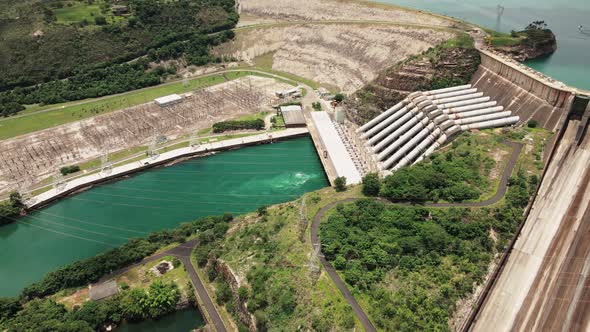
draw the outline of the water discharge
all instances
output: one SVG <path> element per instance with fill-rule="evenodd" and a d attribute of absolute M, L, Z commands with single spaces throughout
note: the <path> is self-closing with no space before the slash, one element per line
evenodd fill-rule
<path fill-rule="evenodd" d="M 294 200 L 302 194 L 328 185 L 322 167 L 310 138 L 300 138 L 292 140 L 221 153 L 204 158 L 191 160 L 169 167 L 145 171 L 130 178 L 102 185 L 62 200 L 0 229 L 0 296 L 16 295 L 26 286 L 42 278 L 46 273 L 66 264 L 94 255 L 124 243 L 128 238 L 145 236 L 152 231 L 174 227 L 180 223 L 193 220 L 198 217 L 229 212 L 237 214 L 253 211 L 259 206 Z"/>
<path fill-rule="evenodd" d="M 590 62 L 590 34 L 585 34 L 577 28 L 581 25 L 590 32 L 590 3 L 586 0 L 568 0 L 564 1 L 544 0 L 520 0 L 516 1 L 480 0 L 378 0 L 378 2 L 399 5 L 454 17 L 499 31 L 507 33 L 513 30 L 522 30 L 531 22 L 537 20 L 544 20 L 557 36 L 558 49 L 552 56 L 527 62 L 529 66 L 551 77 L 575 87 L 590 90 L 590 73 L 588 69 Z M 498 10 L 502 11 L 502 15 L 498 16 Z M 502 5 L 503 9 L 498 9 L 498 5 Z"/>

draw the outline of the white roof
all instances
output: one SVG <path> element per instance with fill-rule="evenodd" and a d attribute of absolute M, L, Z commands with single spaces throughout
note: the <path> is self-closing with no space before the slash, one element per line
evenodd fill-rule
<path fill-rule="evenodd" d="M 286 106 L 280 106 L 281 112 L 300 111 L 302 110 L 301 106 L 297 105 L 290 105 Z"/>
<path fill-rule="evenodd" d="M 177 101 L 182 100 L 182 97 L 180 95 L 176 94 L 172 94 L 170 95 L 169 95 L 161 97 L 155 99 L 155 102 L 159 104 L 166 104 L 168 103 Z"/>
<path fill-rule="evenodd" d="M 326 149 L 338 176 L 345 176 L 348 184 L 357 184 L 363 182 L 360 174 L 353 162 L 333 123 L 328 114 L 324 111 L 319 112 L 315 111 L 310 113 L 316 128 L 320 134 L 320 138 Z"/>

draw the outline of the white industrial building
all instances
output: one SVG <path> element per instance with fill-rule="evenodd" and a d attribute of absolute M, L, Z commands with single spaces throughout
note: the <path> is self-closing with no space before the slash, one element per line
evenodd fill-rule
<path fill-rule="evenodd" d="M 464 130 L 489 128 L 513 125 L 519 121 L 519 116 L 511 116 L 511 111 L 506 111 L 494 101 L 469 85 L 464 85 L 455 87 L 429 91 L 412 93 L 402 101 L 357 129 L 359 135 L 369 153 L 377 163 L 380 170 L 387 174 L 404 166 L 414 164 L 431 154 L 453 136 Z"/>
<path fill-rule="evenodd" d="M 346 177 L 347 184 L 357 184 L 362 182 L 362 176 L 351 156 L 349 146 L 343 141 L 344 136 L 339 133 L 335 124 L 330 117 L 327 112 L 323 111 L 318 112 L 310 112 L 313 123 L 319 134 L 322 146 L 326 149 L 327 156 L 325 156 L 331 163 L 338 177 Z"/>
<path fill-rule="evenodd" d="M 158 105 L 162 107 L 168 106 L 174 104 L 181 102 L 183 98 L 180 95 L 176 94 L 173 94 L 165 96 L 154 99 L 154 102 Z"/>

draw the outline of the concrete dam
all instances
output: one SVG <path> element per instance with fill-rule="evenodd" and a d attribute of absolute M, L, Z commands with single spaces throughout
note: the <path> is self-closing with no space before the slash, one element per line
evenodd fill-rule
<path fill-rule="evenodd" d="M 558 87 L 497 58 L 483 50 L 481 65 L 472 81 L 473 86 L 483 91 L 525 121 L 533 119 L 541 126 L 554 132 L 552 141 L 546 146 L 545 161 L 546 165 L 539 187 L 527 212 L 525 221 L 486 285 L 472 316 L 463 329 L 466 331 L 586 331 L 590 329 L 590 138 L 588 128 L 590 113 L 590 94 L 566 87 Z"/>

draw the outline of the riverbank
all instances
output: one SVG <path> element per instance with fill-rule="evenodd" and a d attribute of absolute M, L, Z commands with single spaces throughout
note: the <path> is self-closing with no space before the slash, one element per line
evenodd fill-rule
<path fill-rule="evenodd" d="M 206 143 L 190 147 L 181 148 L 144 158 L 138 161 L 109 169 L 105 169 L 97 173 L 84 176 L 62 184 L 51 189 L 32 198 L 29 208 L 34 209 L 40 208 L 58 199 L 97 184 L 117 179 L 140 171 L 170 163 L 182 158 L 192 158 L 216 152 L 224 151 L 249 146 L 261 144 L 268 144 L 274 141 L 278 141 L 296 137 L 306 136 L 308 132 L 307 128 L 290 128 L 282 131 L 278 131 L 217 142 Z"/>

